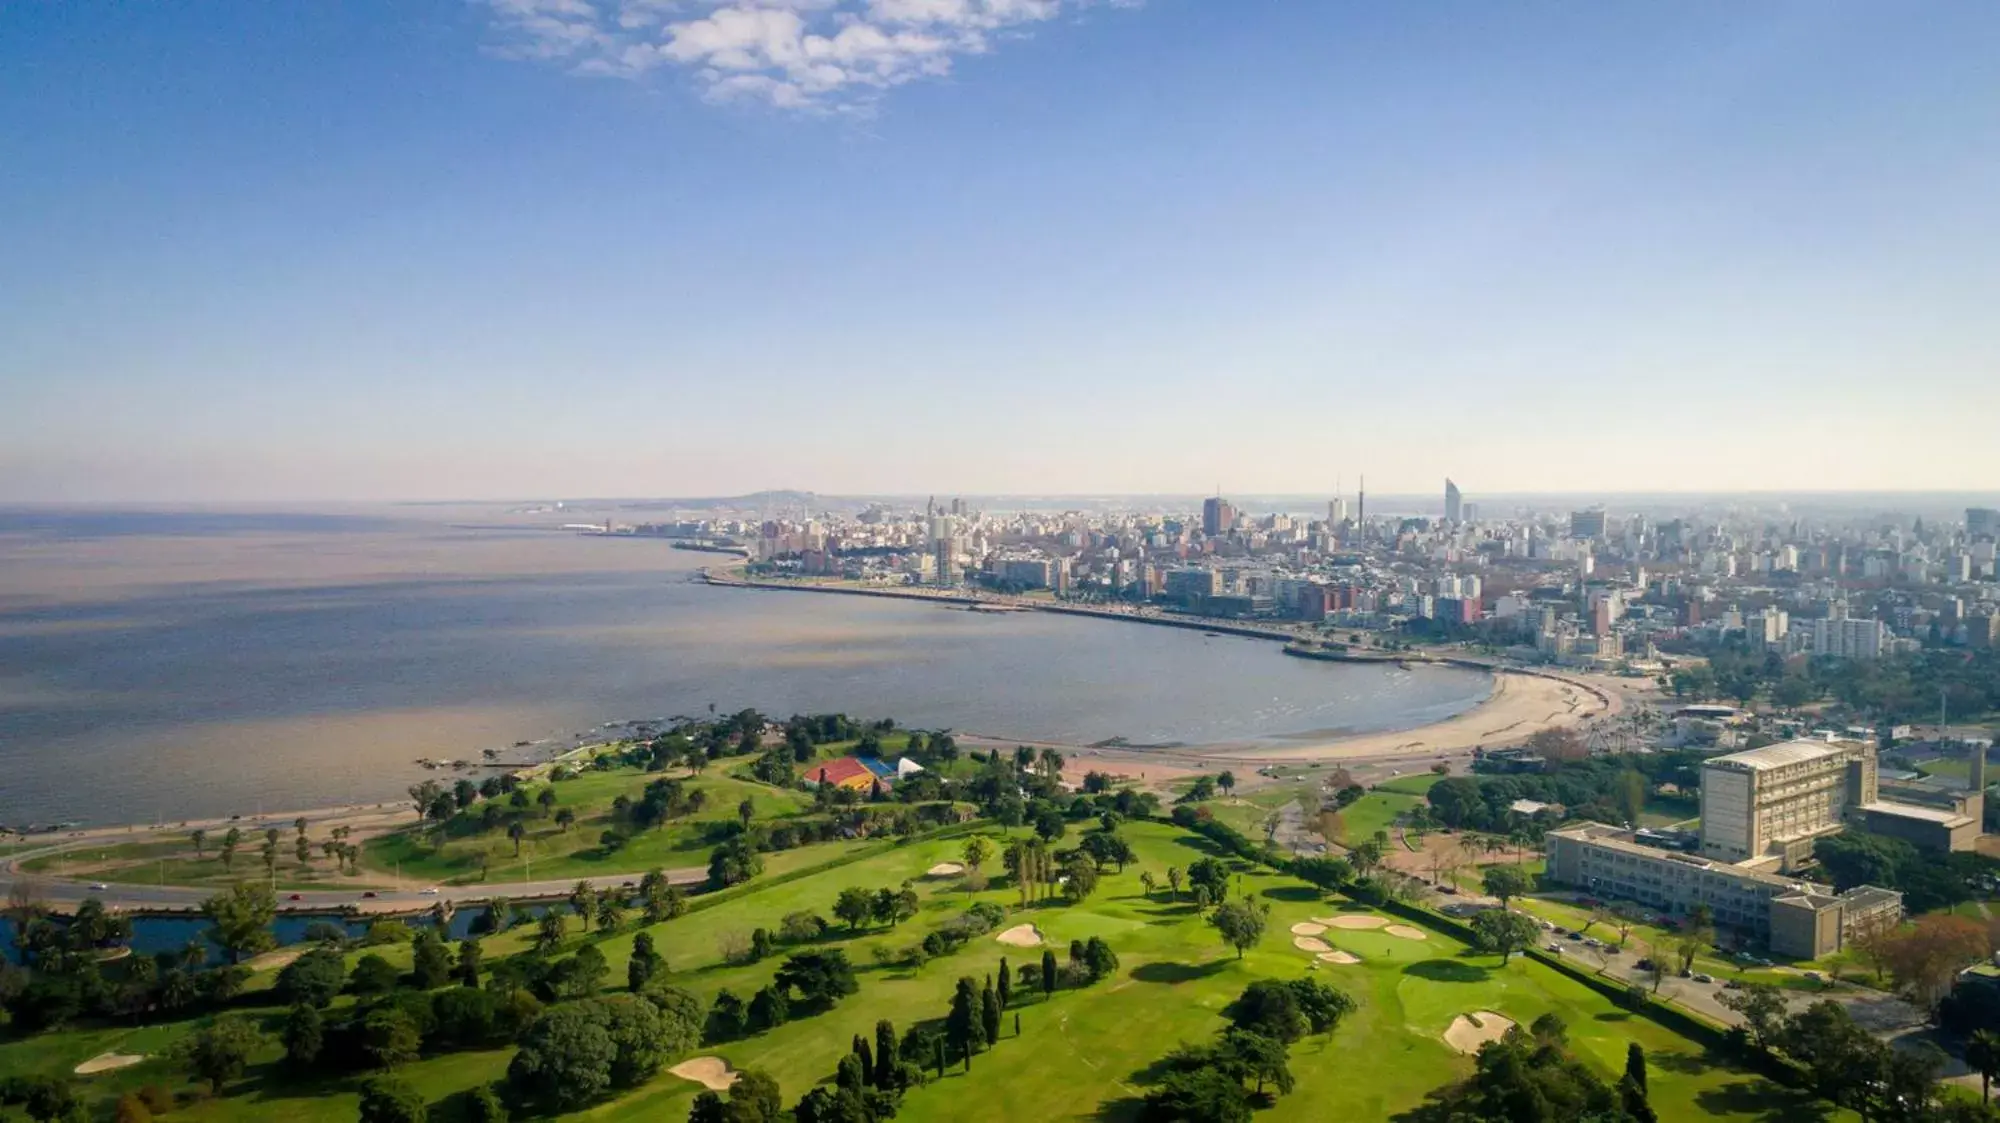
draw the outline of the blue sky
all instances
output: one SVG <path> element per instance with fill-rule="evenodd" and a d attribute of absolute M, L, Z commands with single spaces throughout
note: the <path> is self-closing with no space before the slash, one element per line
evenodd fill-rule
<path fill-rule="evenodd" d="M 1986 436 L 2000 403 L 2000 5 L 1344 3 L 1279 0 L 544 0 L 122 4 L 68 0 L 0 8 L 0 500 L 360 499 L 732 493 L 766 487 L 882 492 L 1315 491 L 1367 471 L 1372 491 L 1430 492 L 1449 473 L 1472 495 L 1505 491 L 2000 488 Z"/>

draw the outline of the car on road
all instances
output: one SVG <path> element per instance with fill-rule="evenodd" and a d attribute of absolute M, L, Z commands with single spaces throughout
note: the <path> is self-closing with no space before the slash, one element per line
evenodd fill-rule
<path fill-rule="evenodd" d="M 87 887 L 93 891 L 103 891 L 108 890 L 108 885 L 101 882 L 93 882 Z"/>
<path fill-rule="evenodd" d="M 289 895 L 288 900 L 292 902 L 300 902 L 304 900 L 302 894 L 294 893 Z"/>
<path fill-rule="evenodd" d="M 424 888 L 419 892 L 423 895 L 437 895 L 441 892 L 438 887 L 433 886 Z"/>
<path fill-rule="evenodd" d="M 1654 969 L 1654 961 L 1649 958 L 1641 958 L 1635 965 L 1635 969 L 1643 971 L 1650 971 Z"/>
<path fill-rule="evenodd" d="M 1546 945 L 1546 950 L 1554 954 L 1562 954 L 1564 949 L 1561 944 L 1552 941 Z"/>
<path fill-rule="evenodd" d="M 1697 973 L 1692 976 L 1693 981 L 1700 984 L 1713 984 L 1715 981 L 1713 977 L 1705 973 Z"/>
<path fill-rule="evenodd" d="M 363 899 L 375 899 L 377 895 L 376 891 L 369 890 L 371 891 L 364 891 L 362 895 L 361 895 Z"/>

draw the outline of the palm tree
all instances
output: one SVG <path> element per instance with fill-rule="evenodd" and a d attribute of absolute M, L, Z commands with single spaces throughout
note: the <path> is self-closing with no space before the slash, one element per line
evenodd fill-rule
<path fill-rule="evenodd" d="M 1978 1030 L 1972 1034 L 1965 1048 L 1964 1054 L 1966 1063 L 1981 1074 L 1982 1082 L 1982 1102 L 1990 1101 L 1990 1084 L 1993 1077 L 2000 1072 L 2000 1035 L 1991 1030 Z"/>
<path fill-rule="evenodd" d="M 1179 893 L 1183 883 L 1183 872 L 1180 867 L 1170 865 L 1166 874 L 1170 888 L 1170 901 L 1177 903 Z"/>
<path fill-rule="evenodd" d="M 303 839 L 307 833 L 308 821 L 302 816 L 295 819 L 293 825 L 298 836 Z"/>
<path fill-rule="evenodd" d="M 517 820 L 508 827 L 507 833 L 514 845 L 514 856 L 519 858 L 522 841 L 526 833 L 524 826 Z"/>
<path fill-rule="evenodd" d="M 205 857 L 204 849 L 207 838 L 207 832 L 202 829 L 195 829 L 191 835 L 191 840 L 197 851 L 198 860 Z"/>
<path fill-rule="evenodd" d="M 567 832 L 575 821 L 575 814 L 572 809 L 565 807 L 557 810 L 553 820 L 562 831 Z"/>
<path fill-rule="evenodd" d="M 1145 895 L 1149 898 L 1157 889 L 1156 880 L 1150 872 L 1142 870 L 1139 875 L 1139 880 Z"/>

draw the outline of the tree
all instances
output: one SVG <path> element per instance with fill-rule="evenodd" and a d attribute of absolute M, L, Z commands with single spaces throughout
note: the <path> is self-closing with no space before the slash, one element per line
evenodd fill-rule
<path fill-rule="evenodd" d="M 985 1045 L 983 1022 L 981 1017 L 979 993 L 974 979 L 962 976 L 958 981 L 946 1020 L 945 1035 L 952 1045 L 959 1050 L 968 1072 L 972 1053 Z"/>
<path fill-rule="evenodd" d="M 317 1006 L 300 1004 L 292 1007 L 287 1016 L 280 1035 L 285 1052 L 284 1063 L 295 1072 L 302 1073 L 311 1070 L 323 1050 L 325 1031 L 324 1018 Z"/>
<path fill-rule="evenodd" d="M 1535 922 L 1528 917 L 1503 909 L 1486 909 L 1474 915 L 1469 923 L 1482 950 L 1501 954 L 1504 966 L 1510 959 L 1512 954 L 1531 945 L 1539 930 Z"/>
<path fill-rule="evenodd" d="M 268 949 L 275 943 L 270 928 L 276 912 L 276 897 L 267 886 L 251 883 L 240 883 L 204 902 L 201 910 L 213 924 L 208 937 L 228 953 L 233 964 L 245 957 Z"/>
<path fill-rule="evenodd" d="M 834 915 L 847 923 L 852 931 L 858 932 L 863 924 L 868 920 L 873 911 L 871 897 L 867 890 L 857 887 L 848 887 L 841 890 L 833 907 Z"/>
<path fill-rule="evenodd" d="M 501 1098 L 491 1086 L 481 1085 L 466 1093 L 463 1103 L 463 1117 L 466 1123 L 508 1123 L 509 1115 Z"/>
<path fill-rule="evenodd" d="M 1153 875 L 1149 871 L 1141 870 L 1138 877 L 1145 897 L 1150 898 L 1157 892 L 1158 884 Z"/>
<path fill-rule="evenodd" d="M 591 1001 L 554 1006 L 542 1013 L 523 1034 L 519 1049 L 508 1067 L 508 1082 L 524 1100 L 546 1104 L 559 1110 L 574 1110 L 597 1098 L 611 1087 L 611 1067 L 618 1053 L 607 1020 Z"/>
<path fill-rule="evenodd" d="M 1961 968 L 1985 958 L 1988 949 L 1985 929 L 1974 919 L 1947 914 L 1921 916 L 1916 922 L 1887 941 L 1884 952 L 1890 973 L 1898 986 L 1927 1011 L 1933 1011 L 1941 998 L 1948 992 Z"/>
<path fill-rule="evenodd" d="M 596 918 L 598 930 L 601 934 L 616 931 L 623 923 L 625 908 L 620 892 L 608 890 L 599 897 L 596 907 Z"/>
<path fill-rule="evenodd" d="M 421 821 L 427 816 L 431 807 L 443 793 L 442 787 L 436 780 L 426 780 L 410 786 L 407 790 L 417 815 Z"/>
<path fill-rule="evenodd" d="M 222 841 L 220 856 L 226 870 L 233 870 L 233 861 L 237 850 L 242 840 L 242 831 L 232 826 L 225 834 Z"/>
<path fill-rule="evenodd" d="M 481 967 L 482 953 L 481 945 L 477 937 L 469 936 L 460 942 L 454 973 L 464 987 L 478 988 Z"/>
<path fill-rule="evenodd" d="M 567 807 L 557 808 L 552 819 L 562 833 L 566 833 L 572 828 L 576 821 L 576 815 L 573 809 Z"/>
<path fill-rule="evenodd" d="M 347 989 L 357 996 L 370 997 L 389 993 L 395 989 L 400 980 L 400 973 L 397 968 L 382 956 L 373 953 L 361 956 L 349 973 Z"/>
<path fill-rule="evenodd" d="M 1247 1123 L 1252 1117 L 1251 1100 L 1240 1079 L 1213 1067 L 1205 1067 L 1187 1071 L 1171 1071 L 1146 1093 L 1140 1116 L 1147 1123 Z"/>
<path fill-rule="evenodd" d="M 963 849 L 964 863 L 969 870 L 975 873 L 979 872 L 984 864 L 992 858 L 995 848 L 991 839 L 984 835 L 974 835 L 966 840 Z"/>
<path fill-rule="evenodd" d="M 427 1123 L 427 1102 L 421 1093 L 402 1080 L 387 1076 L 378 1076 L 370 1079 L 363 1085 L 359 1105 L 359 1123 Z"/>
<path fill-rule="evenodd" d="M 1077 904 L 1088 898 L 1095 890 L 1098 880 L 1097 866 L 1088 856 L 1079 852 L 1071 857 L 1063 868 L 1062 892 L 1066 900 L 1073 904 Z"/>
<path fill-rule="evenodd" d="M 1740 1015 L 1747 1033 L 1758 1048 L 1767 1050 L 1776 1045 L 1785 1027 L 1787 1008 L 1781 991 L 1774 985 L 1762 983 L 1748 983 L 1733 991 L 1725 991 L 1720 997 L 1721 1004 Z"/>
<path fill-rule="evenodd" d="M 753 996 L 746 1010 L 746 1025 L 750 1032 L 764 1032 L 783 1026 L 789 1017 L 789 1004 L 782 990 L 772 985 L 758 990 Z"/>
<path fill-rule="evenodd" d="M 1170 902 L 1176 902 L 1183 883 L 1183 873 L 1180 868 L 1171 866 L 1165 871 L 1170 890 Z"/>
<path fill-rule="evenodd" d="M 361 1021 L 360 1047 L 363 1054 L 377 1067 L 391 1069 L 417 1060 L 422 1044 L 422 1031 L 411 1015 L 398 1006 L 384 1004 L 369 1010 Z"/>
<path fill-rule="evenodd" d="M 1482 887 L 1486 894 L 1500 900 L 1503 910 L 1513 898 L 1525 894 L 1531 887 L 1528 875 L 1518 866 L 1498 865 L 1486 868 L 1482 875 Z"/>
<path fill-rule="evenodd" d="M 1805 1071 L 1808 1083 L 1815 1093 L 1841 1106 L 1858 1107 L 1869 1084 L 1878 1079 L 1881 1044 L 1855 1023 L 1845 1008 L 1829 1000 L 1820 1000 L 1788 1019 L 1779 1044 Z"/>
<path fill-rule="evenodd" d="M 989 978 L 981 992 L 980 999 L 980 1012 L 982 1032 L 985 1040 L 989 1045 L 997 1042 L 1000 1035 L 1002 1008 L 993 981 Z"/>
<path fill-rule="evenodd" d="M 170 1058 L 194 1078 L 207 1083 L 213 1093 L 219 1094 L 223 1085 L 241 1075 L 250 1057 L 265 1041 L 251 1021 L 241 1015 L 225 1015 L 176 1041 L 170 1051 Z"/>
<path fill-rule="evenodd" d="M 196 850 L 198 860 L 205 858 L 205 844 L 207 840 L 207 831 L 202 829 L 196 829 L 191 832 L 190 839 Z"/>
<path fill-rule="evenodd" d="M 522 841 L 526 835 L 526 827 L 517 819 L 508 826 L 507 835 L 512 842 L 514 847 L 513 854 L 517 859 L 520 855 Z"/>
<path fill-rule="evenodd" d="M 1238 1029 L 1261 1035 L 1286 1044 L 1297 1041 L 1309 1028 L 1307 1020 L 1299 1007 L 1298 996 L 1287 982 L 1276 980 L 1259 980 L 1250 984 L 1222 1013 Z"/>
<path fill-rule="evenodd" d="M 1044 949 L 1041 960 L 1041 986 L 1045 997 L 1051 996 L 1058 985 L 1059 975 L 1057 960 L 1052 950 Z"/>
<path fill-rule="evenodd" d="M 1236 951 L 1240 960 L 1248 948 L 1255 945 L 1263 937 L 1266 925 L 1267 911 L 1260 903 L 1246 899 L 1222 904 L 1210 915 L 1209 922 Z"/>
<path fill-rule="evenodd" d="M 650 934 L 642 931 L 635 936 L 633 948 L 628 963 L 628 989 L 635 994 L 643 991 L 648 983 L 663 967 L 663 961 Z"/>
<path fill-rule="evenodd" d="M 443 986 L 451 981 L 453 964 L 443 939 L 435 928 L 426 928 L 418 931 L 413 941 L 413 959 L 412 980 L 417 989 L 428 990 Z"/>
<path fill-rule="evenodd" d="M 782 989 L 797 991 L 802 1001 L 810 1005 L 831 1006 L 841 998 L 854 993 L 858 990 L 852 967 L 844 953 L 836 948 L 798 952 L 788 957 L 774 976 L 774 983 Z"/>
<path fill-rule="evenodd" d="M 1308 1027 L 1313 1033 L 1325 1035 L 1332 1032 L 1344 1018 L 1357 1008 L 1357 1001 L 1347 994 L 1313 978 L 1293 979 L 1288 983 L 1300 1012 L 1306 1019 Z"/>
<path fill-rule="evenodd" d="M 1982 1083 L 1982 1102 L 1990 1102 L 1990 1087 L 1993 1077 L 2000 1072 L 2000 1033 L 1990 1030 L 1977 1030 L 1970 1036 L 1964 1050 L 1964 1059 L 1968 1066 L 1981 1075 Z"/>
<path fill-rule="evenodd" d="M 1236 779 L 1231 771 L 1224 770 L 1215 779 L 1216 785 L 1226 794 L 1233 794 L 1233 790 L 1236 784 Z"/>
<path fill-rule="evenodd" d="M 579 880 L 571 890 L 568 900 L 570 907 L 580 918 L 584 929 L 588 932 L 594 917 L 597 899 L 597 894 L 587 880 Z"/>
<path fill-rule="evenodd" d="M 550 954 L 559 949 L 566 935 L 566 926 L 562 914 L 554 908 L 548 908 L 539 918 L 534 948 L 543 954 Z"/>
<path fill-rule="evenodd" d="M 302 1004 L 323 1009 L 339 994 L 346 980 L 346 968 L 342 954 L 327 948 L 314 948 L 283 968 L 278 974 L 273 986 L 274 996 L 288 1004 Z"/>

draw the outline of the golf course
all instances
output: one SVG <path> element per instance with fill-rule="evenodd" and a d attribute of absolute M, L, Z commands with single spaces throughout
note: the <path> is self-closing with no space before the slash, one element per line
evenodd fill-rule
<path fill-rule="evenodd" d="M 887 1018 L 898 1028 L 945 1017 L 957 980 L 1036 962 L 1041 949 L 1002 944 L 996 934 L 1031 923 L 1060 957 L 1071 942 L 1101 937 L 1117 954 L 1117 971 L 1087 987 L 1014 991 L 998 1041 L 970 1062 L 905 1093 L 899 1119 L 1006 1121 L 1135 1117 L 1154 1062 L 1179 1044 L 1210 1039 L 1225 1025 L 1222 1010 L 1254 980 L 1314 977 L 1357 1001 L 1331 1035 L 1306 1037 L 1289 1049 L 1296 1088 L 1258 1116 L 1271 1119 L 1385 1119 L 1422 1104 L 1428 1092 L 1471 1070 L 1472 1059 L 1445 1040 L 1457 1019 L 1487 1011 L 1524 1026 L 1548 1012 L 1564 1019 L 1574 1053 L 1611 1079 L 1634 1041 L 1652 1065 L 1651 1099 L 1662 1119 L 1817 1119 L 1833 1109 L 1710 1055 L 1691 1041 L 1538 962 L 1474 952 L 1439 929 L 1409 924 L 1251 863 L 1227 858 L 1230 899 L 1248 898 L 1270 908 L 1264 934 L 1238 957 L 1185 894 L 1169 892 L 1166 871 L 1220 855 L 1208 840 L 1160 821 L 1129 821 L 1120 828 L 1133 853 L 1121 872 L 1107 867 L 1092 893 L 1074 905 L 1057 896 L 1028 905 L 999 867 L 998 850 L 1029 831 L 977 826 L 996 846 L 975 892 L 964 875 L 928 872 L 966 859 L 966 827 L 911 841 L 801 848 L 829 860 L 804 876 L 768 874 L 716 895 L 697 895 L 688 913 L 649 927 L 627 922 L 608 934 L 571 923 L 559 955 L 592 944 L 607 960 L 606 991 L 621 990 L 637 936 L 650 936 L 671 983 L 710 1003 L 724 990 L 745 998 L 771 983 L 783 954 L 752 963 L 728 956 L 758 928 L 776 932 L 788 915 L 809 911 L 831 921 L 811 946 L 842 951 L 854 966 L 859 990 L 830 1009 L 672 1058 L 651 1080 L 575 1113 L 593 1120 L 684 1120 L 704 1086 L 667 1070 L 695 1058 L 715 1058 L 733 1070 L 760 1069 L 777 1079 L 787 1105 L 829 1078 L 854 1039 Z M 359 1078 L 294 1078 L 279 1065 L 283 1005 L 257 1003 L 277 973 L 268 966 L 254 974 L 238 1005 L 271 1035 L 240 1078 L 215 1096 L 183 1096 L 174 1119 L 350 1123 L 358 1116 Z M 188 1092 L 188 1078 L 162 1055 L 202 1022 L 192 1018 L 149 1026 L 58 1029 L 0 1044 L 0 1076 L 64 1074 L 105 1053 L 147 1059 L 76 1080 L 101 1114 L 119 1094 L 151 1084 Z M 511 1047 L 423 1055 L 395 1072 L 437 1109 L 430 1118 L 450 1120 L 454 1095 L 505 1076 Z M 978 902 L 1008 910 L 1005 924 L 917 967 L 886 962 Z M 843 889 L 896 890 L 908 883 L 918 896 L 916 914 L 897 923 L 844 923 L 832 911 Z M 482 941 L 488 964 L 530 946 L 536 927 L 528 923 Z M 407 968 L 409 943 L 366 949 Z M 1322 945 L 1359 961 L 1321 961 Z M 773 810 L 790 796 L 765 789 Z M 687 1072 L 722 1071 L 711 1061 Z"/>

